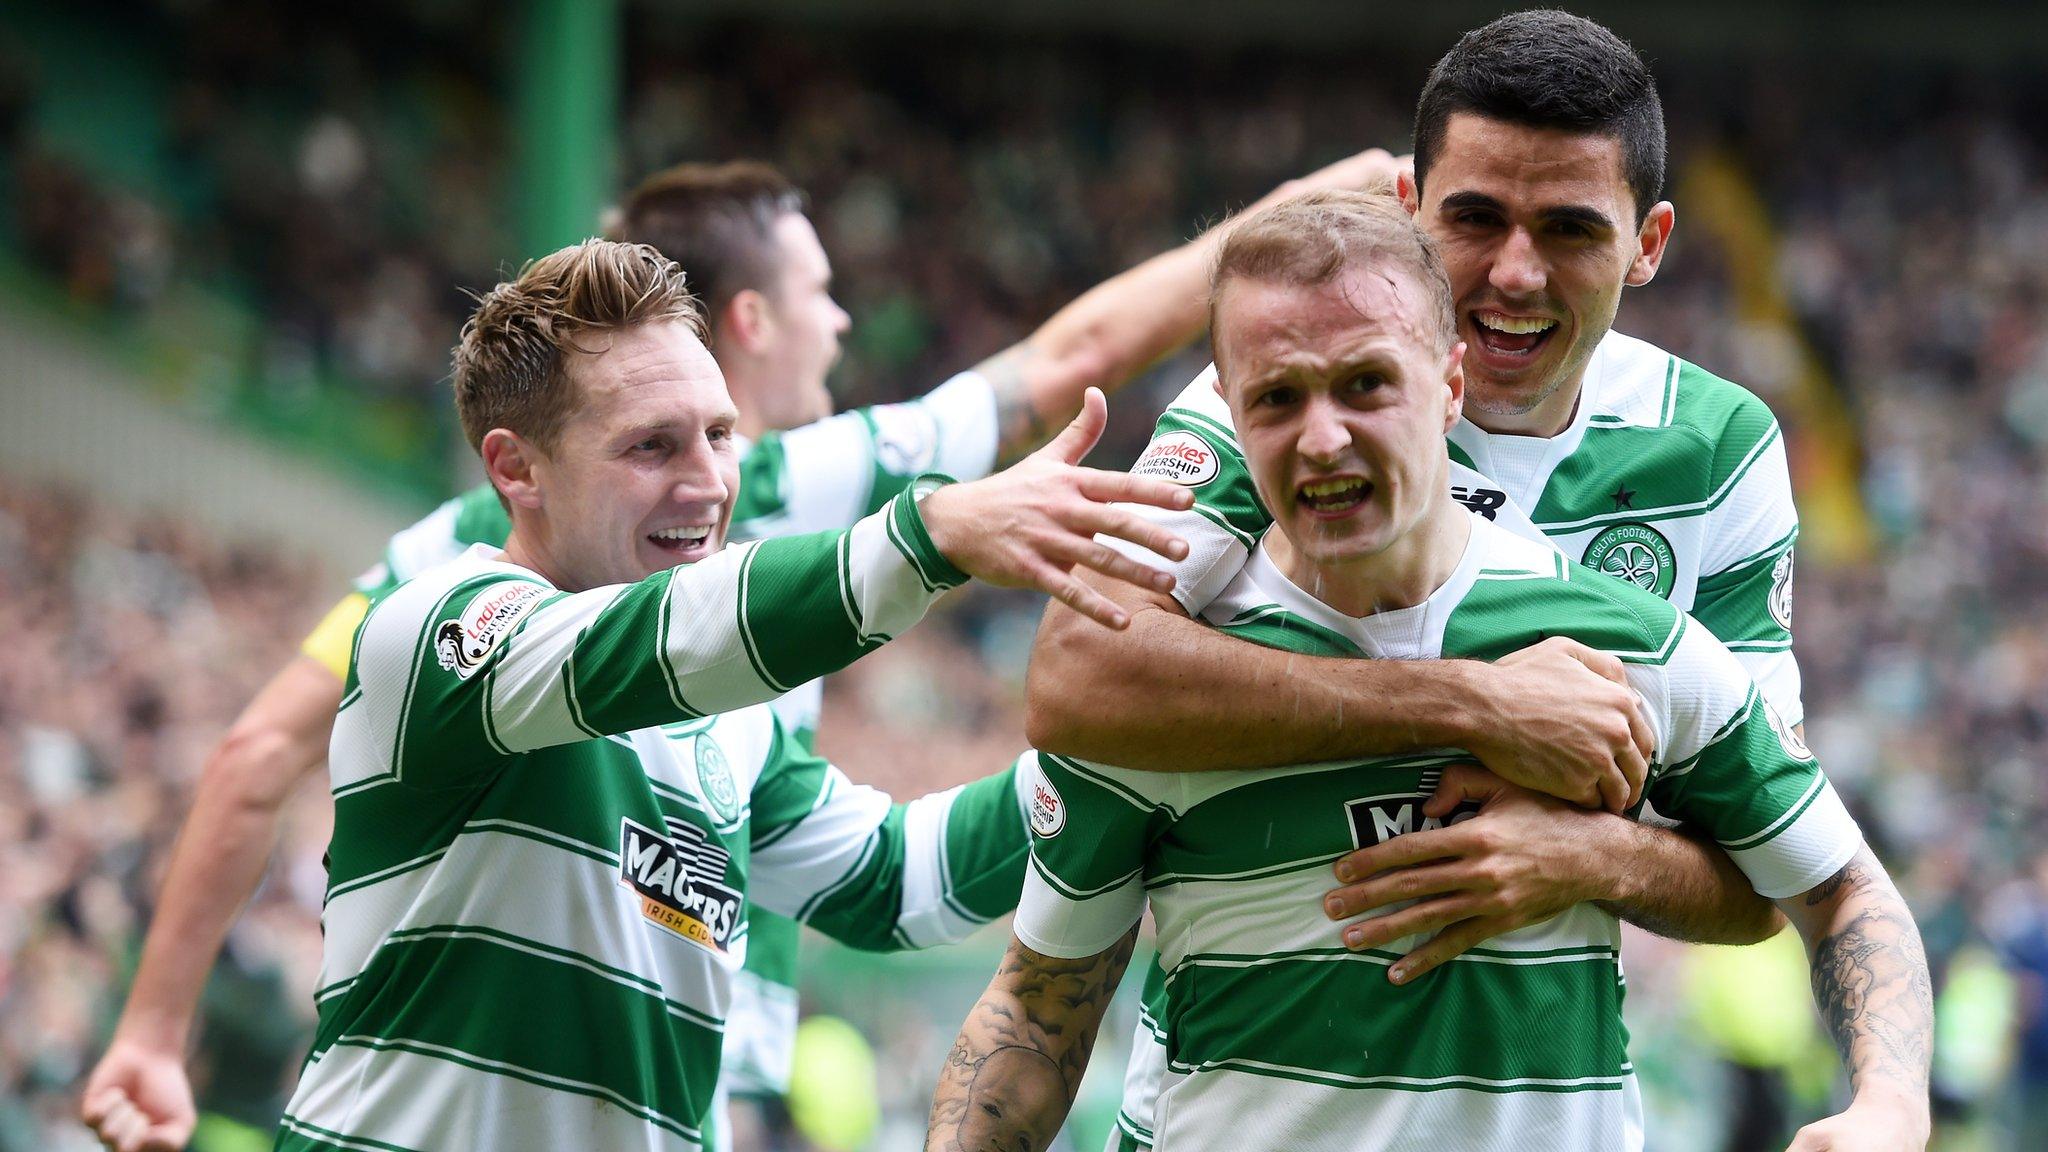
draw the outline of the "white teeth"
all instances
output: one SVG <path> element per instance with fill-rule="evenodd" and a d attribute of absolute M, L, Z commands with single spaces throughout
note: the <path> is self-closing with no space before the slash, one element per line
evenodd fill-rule
<path fill-rule="evenodd" d="M 697 525 L 657 530 L 649 535 L 654 538 L 661 540 L 697 542 L 706 539 L 711 529 L 710 525 Z"/>
<path fill-rule="evenodd" d="M 1495 314 L 1478 313 L 1474 315 L 1477 322 L 1489 329 L 1503 333 L 1521 335 L 1545 332 L 1556 326 L 1557 321 L 1548 318 L 1532 317 L 1511 317 Z"/>
<path fill-rule="evenodd" d="M 1324 499 L 1344 495 L 1364 488 L 1364 481 L 1356 479 L 1343 479 L 1330 481 L 1305 484 L 1300 489 L 1302 494 L 1312 499 Z"/>

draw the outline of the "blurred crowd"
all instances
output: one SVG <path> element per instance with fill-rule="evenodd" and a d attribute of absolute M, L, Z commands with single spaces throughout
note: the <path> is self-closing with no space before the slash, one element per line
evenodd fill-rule
<path fill-rule="evenodd" d="M 2048 666 L 2048 212 L 2048 144 L 2028 85 L 1850 68 L 1830 87 L 1764 61 L 1734 77 L 1660 62 L 1678 176 L 1708 151 L 1733 157 L 1766 207 L 1776 242 L 1774 290 L 1791 328 L 1737 321 L 1733 257 L 1679 202 L 1678 240 L 1655 286 L 1629 294 L 1617 325 L 1752 386 L 1790 418 L 1796 343 L 1818 360 L 1857 432 L 1869 550 L 1829 564 L 1802 553 L 1796 619 L 1812 743 L 1899 878 L 1926 934 L 1940 998 L 1937 1148 L 1995 1148 L 2048 1127 Z M 965 33 L 859 34 L 680 25 L 634 13 L 620 144 L 622 178 L 685 158 L 768 157 L 805 185 L 855 327 L 834 384 L 843 405 L 906 397 L 1007 344 L 1094 281 L 1168 246 L 1284 179 L 1370 142 L 1400 148 L 1426 57 L 1345 69 L 1337 59 L 988 40 Z M 169 98 L 175 193 L 151 195 L 97 177 L 37 135 L 33 68 L 0 75 L 8 247 L 78 302 L 143 317 L 178 283 L 236 284 L 260 304 L 268 374 L 327 364 L 374 395 L 409 393 L 435 405 L 464 298 L 515 261 L 504 223 L 505 125 L 482 46 L 454 50 L 434 23 L 395 39 L 323 6 L 143 5 L 187 63 Z M 175 520 L 115 517 L 88 500 L 0 483 L 0 966 L 0 1150 L 63 1148 L 84 1138 L 67 1125 L 73 1092 L 116 1005 L 170 840 L 205 748 L 337 589 L 287 559 L 191 538 Z M 832 686 L 822 744 L 857 775 L 908 795 L 981 774 L 1021 747 L 1020 676 L 1038 606 L 1029 598 L 980 593 Z M 1631 1005 L 1657 1149 L 1717 1148 L 1758 1110 L 1789 1123 L 1825 1107 L 1831 1057 L 1810 1026 L 1774 1033 L 1716 990 L 1764 988 L 1787 968 L 1632 938 Z M 324 808 L 316 794 L 295 805 L 273 880 L 233 940 L 200 1059 L 211 1108 L 259 1128 L 296 1068 L 317 941 Z M 1202 362 L 1198 350 L 1171 360 L 1118 402 L 1106 461 L 1128 459 L 1158 408 Z M 884 1092 L 885 1112 L 915 1124 L 928 1076 Z M 1791 424 L 1795 476 L 1809 474 L 1814 434 Z M 872 1037 L 898 1055 L 931 1040 Z M 1697 1091 L 1703 1068 L 1728 1090 Z"/>

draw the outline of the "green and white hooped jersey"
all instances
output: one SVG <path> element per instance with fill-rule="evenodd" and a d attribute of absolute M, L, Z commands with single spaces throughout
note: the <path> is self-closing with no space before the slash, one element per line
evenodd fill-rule
<path fill-rule="evenodd" d="M 482 545 L 381 597 L 361 626 L 329 757 L 336 805 L 315 1041 L 278 1137 L 280 1149 L 695 1149 L 715 1142 L 711 1109 L 733 976 L 745 960 L 752 904 L 803 920 L 862 948 L 918 947 L 960 938 L 1013 901 L 1026 848 L 1014 770 L 905 805 L 851 783 L 788 736 L 763 703 L 788 686 L 840 668 L 916 622 L 940 592 L 965 578 L 933 548 L 908 492 L 849 530 L 736 545 L 709 559 L 631 584 L 565 594 Z M 979 844 L 1007 826 L 1008 845 Z"/>
<path fill-rule="evenodd" d="M 1420 813 L 1443 768 L 1465 754 L 1446 751 L 1256 771 L 1167 774 L 1138 772 L 1038 753 L 1032 779 L 1033 866 L 1014 927 L 1020 942 L 1049 956 L 1086 957 L 1113 945 L 1151 906 L 1167 988 L 1160 1022 L 1168 1066 L 1145 1139 L 1179 1152 L 1252 1147 L 1317 1152 L 1640 1148 L 1641 1110 L 1626 1045 L 1616 919 L 1590 904 L 1491 941 L 1406 988 L 1387 983 L 1384 969 L 1422 938 L 1352 954 L 1318 911 L 1333 859 L 1353 849 L 1434 825 Z M 1619 657 L 1647 706 L 1657 745 L 1648 797 L 1658 810 L 1711 833 L 1766 897 L 1807 891 L 1839 869 L 1861 845 L 1861 834 L 1811 757 L 1725 647 L 1668 602 L 1572 565 L 1558 553 L 1472 514 L 1470 542 L 1453 576 L 1422 605 L 1360 619 L 1343 616 L 1291 584 L 1260 548 L 1202 613 L 1210 625 L 1258 643 L 1307 654 L 1400 659 L 1496 658 L 1548 636 L 1567 635 Z"/>
<path fill-rule="evenodd" d="M 985 378 L 971 371 L 958 374 L 918 400 L 849 411 L 796 429 L 769 433 L 743 447 L 740 486 L 729 536 L 735 541 L 844 529 L 883 506 L 919 474 L 935 470 L 964 480 L 987 476 L 995 464 L 998 434 L 994 390 Z M 754 915 L 746 969 L 734 979 L 733 1004 L 726 1023 L 725 1086 L 738 1095 L 783 1094 L 788 1088 L 798 1018 L 797 961 L 800 942 L 796 924 L 764 910 Z M 456 496 L 392 538 L 380 563 L 357 579 L 357 589 L 374 598 L 429 569 L 453 560 L 476 543 L 502 546 L 510 530 L 508 516 L 488 482 Z M 822 713 L 822 682 L 802 683 L 770 703 L 785 728 L 810 747 Z"/>
<path fill-rule="evenodd" d="M 1526 539 L 1548 540 L 1571 558 L 1653 592 L 1691 614 L 1736 654 L 1779 713 L 1796 726 L 1804 716 L 1790 634 L 1793 545 L 1798 531 L 1782 437 L 1767 407 L 1751 393 L 1634 338 L 1610 331 L 1590 362 L 1573 424 L 1557 439 L 1495 436 L 1462 419 L 1450 435 L 1452 495 L 1467 507 Z M 1254 490 L 1212 366 L 1193 381 L 1160 418 L 1152 445 L 1132 470 L 1191 485 L 1198 504 L 1184 514 L 1137 509 L 1172 526 L 1191 546 L 1181 563 L 1144 553 L 1147 561 L 1176 572 L 1175 596 L 1194 617 L 1237 575 L 1254 541 L 1272 521 Z M 1163 974 L 1154 966 L 1134 1040 L 1115 1143 L 1143 1145 L 1166 1058 L 1154 1014 L 1163 1002 Z"/>

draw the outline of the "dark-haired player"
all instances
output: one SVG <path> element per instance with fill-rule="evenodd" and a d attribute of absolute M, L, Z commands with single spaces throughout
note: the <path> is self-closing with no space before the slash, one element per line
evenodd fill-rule
<path fill-rule="evenodd" d="M 1792 550 L 1798 530 L 1781 430 L 1768 408 L 1748 391 L 1611 327 L 1623 292 L 1654 278 L 1676 219 L 1662 199 L 1666 140 L 1654 78 L 1631 47 L 1599 24 L 1555 10 L 1507 15 L 1467 34 L 1433 68 L 1418 103 L 1414 176 L 1400 182 L 1401 199 L 1444 253 L 1469 387 L 1463 416 L 1449 434 L 1455 496 L 1499 523 L 1530 523 L 1571 559 L 1626 580 L 1690 612 L 1731 649 L 1790 726 L 1803 719 L 1790 633 Z M 1167 518 L 1192 545 L 1173 595 L 1132 598 L 1133 628 L 1112 642 L 1089 636 L 1057 605 L 1049 611 L 1032 664 L 1030 732 L 1036 747 L 1132 768 L 1175 771 L 1284 765 L 1445 746 L 1467 747 L 1514 782 L 1592 807 L 1621 807 L 1618 778 L 1602 793 L 1457 739 L 1445 721 L 1497 703 L 1458 685 L 1459 662 L 1312 661 L 1234 641 L 1195 622 L 1272 519 L 1251 485 L 1211 368 L 1161 418 L 1154 449 L 1137 468 L 1195 484 L 1197 511 Z M 1406 981 L 1488 939 L 1590 899 L 1646 928 L 1683 939 L 1739 944 L 1770 934 L 1778 923 L 1713 843 L 1511 790 L 1469 823 L 1359 844 L 1334 905 L 1345 916 L 1399 899 L 1428 898 L 1418 907 L 1352 928 L 1345 946 L 1410 953 L 1391 970 Z M 1171 1022 L 1149 1011 L 1141 1025 L 1119 1126 L 1128 1145 L 1148 1142 L 1159 1079 L 1184 1073 L 1171 1063 Z M 1217 463 L 1193 476 L 1163 466 L 1162 459 L 1195 444 Z M 1292 495 L 1339 510 L 1357 491 Z M 1163 975 L 1154 968 L 1146 1002 L 1160 1005 Z"/>

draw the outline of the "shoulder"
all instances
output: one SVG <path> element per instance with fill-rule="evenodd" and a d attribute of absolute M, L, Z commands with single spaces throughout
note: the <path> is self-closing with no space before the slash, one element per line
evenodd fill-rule
<path fill-rule="evenodd" d="M 1570 562 L 1554 549 L 1494 528 L 1495 539 L 1474 585 L 1450 616 L 1445 632 L 1444 655 L 1494 659 L 1547 638 L 1566 637 L 1633 663 L 1661 664 L 1668 660 L 1685 628 L 1685 616 L 1663 598 Z"/>
<path fill-rule="evenodd" d="M 1739 466 L 1779 436 L 1778 420 L 1766 402 L 1746 388 L 1675 356 L 1675 392 L 1669 424 L 1692 432 L 1712 446 L 1715 465 L 1713 480 L 1717 488 Z"/>
<path fill-rule="evenodd" d="M 393 588 L 373 605 L 359 637 L 359 677 L 368 678 L 393 668 L 409 668 L 428 658 L 463 680 L 480 670 L 502 641 L 514 632 L 529 613 L 558 592 L 535 574 L 473 555 L 461 555 Z"/>

